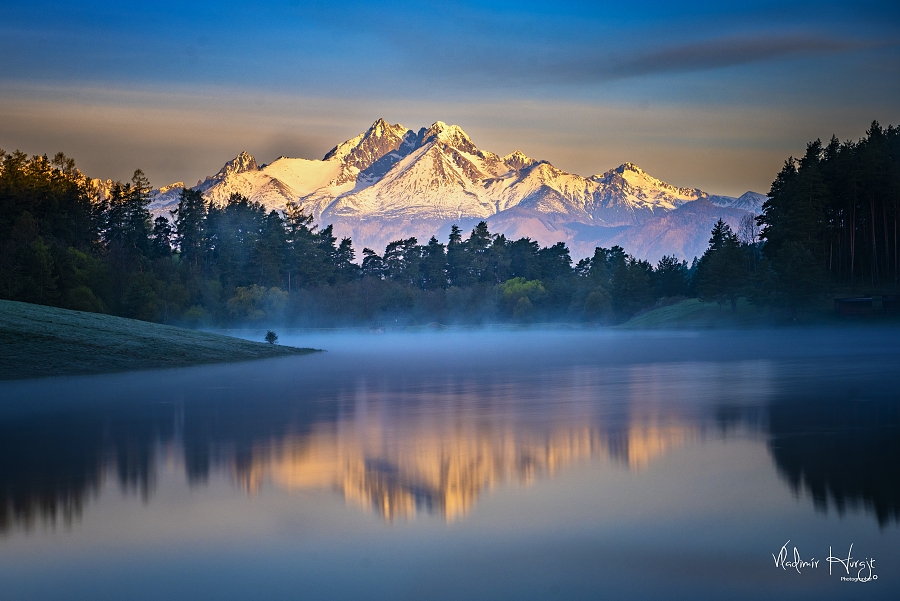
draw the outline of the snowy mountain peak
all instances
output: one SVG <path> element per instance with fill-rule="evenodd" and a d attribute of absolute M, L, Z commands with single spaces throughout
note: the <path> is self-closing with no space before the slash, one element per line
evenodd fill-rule
<path fill-rule="evenodd" d="M 673 186 L 650 175 L 633 163 L 627 162 L 616 168 L 612 169 L 601 175 L 594 175 L 589 179 L 605 185 L 619 188 L 636 193 L 638 197 L 647 198 L 655 197 L 661 200 L 665 198 L 664 204 L 670 204 L 672 208 L 678 206 L 684 202 L 707 198 L 708 194 L 696 188 L 684 188 Z"/>
<path fill-rule="evenodd" d="M 110 196 L 114 183 L 111 179 L 104 180 L 98 178 L 94 179 L 89 179 L 88 185 L 96 196 L 101 200 L 107 200 Z"/>
<path fill-rule="evenodd" d="M 383 146 L 382 141 L 387 140 L 389 146 L 392 142 L 403 141 L 410 130 L 399 124 L 388 124 L 384 119 L 379 118 L 364 132 L 338 145 L 326 154 L 323 160 L 338 159 L 348 163 L 355 163 L 358 155 L 375 146 Z"/>
<path fill-rule="evenodd" d="M 171 184 L 163 186 L 159 188 L 159 194 L 166 194 L 171 191 L 179 191 L 187 186 L 183 182 L 176 182 Z"/>
<path fill-rule="evenodd" d="M 502 158 L 503 162 L 511 168 L 517 171 L 534 165 L 540 162 L 527 156 L 519 150 L 515 150 L 514 152 Z"/>
<path fill-rule="evenodd" d="M 762 213 L 763 204 L 769 199 L 767 195 L 751 191 L 747 191 L 738 198 L 723 196 L 710 196 L 710 201 L 716 206 L 732 208 L 743 210 L 757 215 Z"/>
<path fill-rule="evenodd" d="M 441 121 L 437 121 L 428 128 L 420 131 L 420 145 L 424 145 L 432 142 L 440 142 L 465 152 L 476 153 L 477 149 L 467 134 L 458 125 L 449 125 Z"/>
<path fill-rule="evenodd" d="M 255 172 L 260 170 L 255 158 L 244 150 L 233 159 L 229 161 L 213 176 L 209 176 L 203 181 L 197 184 L 196 189 L 205 192 L 221 182 L 232 176 L 250 172 Z"/>
<path fill-rule="evenodd" d="M 423 240 L 455 223 L 466 228 L 484 218 L 493 231 L 512 237 L 527 236 L 545 245 L 566 240 L 576 254 L 590 255 L 595 245 L 619 243 L 647 258 L 673 253 L 689 258 L 705 245 L 711 225 L 722 214 L 734 221 L 747 212 L 758 213 L 765 196 L 750 192 L 738 199 L 708 194 L 696 188 L 678 188 L 653 177 L 631 162 L 587 178 L 558 169 L 545 161 L 534 159 L 517 150 L 504 157 L 477 148 L 462 128 L 439 121 L 415 131 L 378 118 L 366 131 L 334 147 L 321 161 L 286 157 L 260 167 L 248 153 L 242 153 L 215 175 L 206 179 L 198 188 L 210 202 L 222 203 L 237 192 L 272 209 L 283 209 L 289 201 L 299 203 L 321 224 L 332 224 L 336 234 L 352 237 L 355 247 L 381 248 L 391 240 L 413 236 Z M 152 208 L 159 213 L 168 213 L 180 194 L 177 183 L 158 192 Z"/>
<path fill-rule="evenodd" d="M 378 176 L 383 175 L 395 162 L 412 149 L 415 136 L 409 129 L 399 124 L 390 124 L 379 118 L 367 131 L 337 146 L 324 156 L 324 160 L 339 160 L 344 165 L 340 173 L 331 184 L 338 186 L 355 181 L 362 172 L 373 169 L 373 173 L 365 175 Z"/>
<path fill-rule="evenodd" d="M 740 205 L 752 206 L 761 208 L 763 203 L 764 203 L 770 198 L 765 194 L 752 191 L 747 191 L 738 198 L 736 203 L 740 208 L 744 208 Z"/>
<path fill-rule="evenodd" d="M 216 175 L 223 178 L 229 175 L 242 173 L 250 171 L 255 171 L 259 169 L 255 158 L 244 150 L 232 160 L 226 163 L 223 167 Z"/>
<path fill-rule="evenodd" d="M 626 162 L 621 165 L 613 170 L 615 173 L 623 174 L 629 171 L 640 175 L 646 174 L 641 168 L 634 164 L 629 162 Z"/>

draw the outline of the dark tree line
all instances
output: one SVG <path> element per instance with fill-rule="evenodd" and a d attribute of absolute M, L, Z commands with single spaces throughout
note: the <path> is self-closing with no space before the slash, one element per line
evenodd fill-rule
<path fill-rule="evenodd" d="M 829 293 L 836 296 L 897 294 L 900 269 L 898 262 L 898 221 L 900 206 L 900 129 L 893 127 L 883 128 L 874 121 L 862 140 L 841 143 L 834 136 L 826 147 L 819 140 L 809 143 L 802 159 L 789 158 L 773 182 L 762 214 L 753 222 L 745 218 L 737 235 L 721 222 L 713 229 L 709 248 L 700 260 L 693 286 L 700 299 L 736 305 L 738 297 L 746 297 L 757 305 L 783 308 L 793 315 Z"/>
<path fill-rule="evenodd" d="M 757 305 L 788 308 L 792 314 L 829 292 L 846 293 L 845 289 L 896 290 L 898 277 L 898 203 L 900 199 L 900 129 L 874 124 L 860 142 L 810 143 L 802 160 L 789 159 L 776 178 L 761 217 L 746 216 L 736 233 L 720 219 L 712 231 L 708 250 L 690 265 L 673 257 L 662 257 L 655 266 L 626 254 L 621 247 L 597 248 L 592 256 L 574 263 L 564 242 L 544 247 L 527 237 L 514 240 L 490 232 L 483 221 L 467 234 L 454 225 L 446 244 L 434 237 L 422 244 L 415 237 L 393 241 L 380 253 L 366 247 L 358 258 L 349 237 L 338 241 L 330 225 L 319 230 L 300 206 L 289 203 L 284 211 L 270 211 L 237 193 L 222 205 L 207 202 L 197 190 L 185 189 L 171 218 L 149 214 L 151 185 L 141 171 L 101 193 L 76 168 L 72 159 L 0 152 L 0 297 L 163 322 L 220 324 L 269 319 L 304 325 L 337 325 L 364 322 L 412 323 L 550 319 L 601 322 L 618 322 L 667 300 L 692 296 L 735 309 L 741 296 Z"/>
<path fill-rule="evenodd" d="M 834 136 L 825 147 L 819 139 L 809 144 L 803 157 L 799 159 L 789 158 L 774 181 L 760 221 L 766 254 L 775 269 L 797 272 L 811 269 L 816 276 L 824 275 L 827 283 L 841 288 L 878 290 L 896 289 L 900 275 L 898 248 L 898 220 L 900 209 L 900 129 L 892 126 L 885 129 L 874 121 L 865 137 L 857 142 L 841 142 Z"/>
<path fill-rule="evenodd" d="M 423 245 L 415 237 L 390 242 L 381 254 L 367 247 L 358 261 L 350 238 L 337 240 L 330 225 L 319 230 L 299 206 L 290 203 L 283 212 L 269 211 L 237 193 L 222 205 L 207 202 L 197 190 L 185 189 L 170 219 L 162 215 L 153 220 L 148 209 L 151 187 L 143 173 L 137 170 L 130 182 L 116 182 L 103 195 L 75 169 L 74 162 L 61 154 L 51 159 L 17 153 L 0 155 L 0 245 L 0 297 L 157 321 L 217 324 L 276 317 L 299 323 L 348 323 L 361 320 L 454 321 L 557 319 L 620 321 L 664 298 L 689 294 L 688 264 L 666 256 L 656 267 L 630 257 L 621 248 L 597 249 L 594 255 L 574 265 L 564 242 L 545 247 L 527 238 L 513 240 L 491 233 L 482 221 L 467 235 L 454 225 L 446 244 L 433 237 Z"/>

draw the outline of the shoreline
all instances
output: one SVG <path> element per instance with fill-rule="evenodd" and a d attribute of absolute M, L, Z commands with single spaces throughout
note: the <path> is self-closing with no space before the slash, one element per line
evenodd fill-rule
<path fill-rule="evenodd" d="M 14 301 L 1 300 L 0 305 L 0 380 L 16 380 L 49 377 L 151 370 L 312 354 L 320 350 L 256 342 L 230 336 L 101 314 L 76 311 Z"/>

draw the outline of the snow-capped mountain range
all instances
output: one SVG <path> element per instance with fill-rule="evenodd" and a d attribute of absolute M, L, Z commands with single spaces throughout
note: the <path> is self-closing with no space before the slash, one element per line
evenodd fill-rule
<path fill-rule="evenodd" d="M 439 122 L 417 131 L 379 119 L 365 132 L 333 148 L 321 161 L 282 157 L 262 167 L 245 151 L 196 186 L 211 202 L 224 203 L 235 191 L 272 209 L 281 210 L 291 201 L 298 203 L 321 225 L 333 224 L 337 236 L 350 236 L 359 255 L 365 246 L 380 252 L 390 240 L 414 236 L 423 244 L 434 234 L 444 239 L 452 223 L 465 228 L 486 219 L 491 231 L 513 237 L 529 236 L 545 245 L 565 240 L 575 257 L 590 255 L 595 246 L 618 243 L 635 256 L 655 261 L 663 254 L 675 254 L 688 260 L 704 251 L 712 225 L 720 216 L 735 228 L 742 215 L 760 212 L 766 195 L 748 192 L 738 198 L 712 195 L 695 188 L 679 188 L 656 179 L 631 163 L 588 177 L 571 174 L 516 151 L 504 157 L 478 148 L 460 127 Z M 155 190 L 151 210 L 156 214 L 166 214 L 175 207 L 184 184 L 180 182 Z"/>

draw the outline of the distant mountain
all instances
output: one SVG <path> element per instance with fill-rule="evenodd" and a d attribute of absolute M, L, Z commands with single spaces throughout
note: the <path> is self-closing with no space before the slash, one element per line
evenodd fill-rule
<path fill-rule="evenodd" d="M 749 191 L 736 198 L 725 196 L 710 196 L 709 199 L 712 204 L 718 206 L 738 209 L 756 214 L 761 214 L 762 210 L 762 206 L 768 198 L 767 196 L 756 192 Z"/>
<path fill-rule="evenodd" d="M 185 187 L 184 182 L 177 182 L 153 191 L 151 201 L 151 205 L 156 213 L 168 215 L 169 212 L 177 207 L 182 191 Z"/>
<path fill-rule="evenodd" d="M 544 244 L 566 241 L 575 256 L 589 255 L 595 246 L 613 239 L 634 255 L 656 261 L 663 253 L 692 258 L 698 236 L 708 238 L 710 215 L 716 214 L 733 222 L 746 212 L 758 213 L 765 196 L 750 191 L 740 197 L 712 196 L 697 188 L 679 188 L 658 180 L 629 162 L 602 174 L 584 177 L 559 170 L 546 161 L 533 159 L 518 151 L 503 157 L 478 148 L 460 127 L 439 122 L 416 131 L 379 119 L 365 132 L 336 146 L 321 160 L 281 158 L 261 167 L 244 151 L 215 174 L 198 183 L 197 188 L 212 202 L 224 202 L 236 191 L 272 209 L 283 209 L 288 202 L 297 202 L 321 224 L 333 224 L 337 235 L 352 237 L 358 253 L 365 246 L 380 251 L 391 240 L 415 235 L 422 243 L 435 233 L 444 237 L 453 223 L 465 228 L 486 219 L 492 231 L 514 237 L 528 236 Z M 183 184 L 179 183 L 157 190 L 151 206 L 155 213 L 171 211 Z M 669 220 L 665 217 L 699 201 L 704 203 Z"/>
<path fill-rule="evenodd" d="M 195 188 L 204 192 L 221 183 L 231 176 L 237 176 L 245 173 L 258 171 L 259 168 L 254 157 L 245 151 L 242 151 L 236 158 L 229 161 L 213 176 L 208 176 L 204 181 L 199 181 Z"/>
<path fill-rule="evenodd" d="M 649 220 L 643 223 L 616 233 L 605 240 L 604 246 L 620 245 L 634 256 L 655 262 L 664 255 L 675 255 L 690 262 L 692 258 L 702 256 L 708 246 L 712 228 L 720 218 L 731 226 L 736 233 L 741 219 L 750 212 L 734 207 L 725 207 L 714 204 L 708 199 L 701 199 L 693 202 L 686 203 L 672 211 Z"/>

